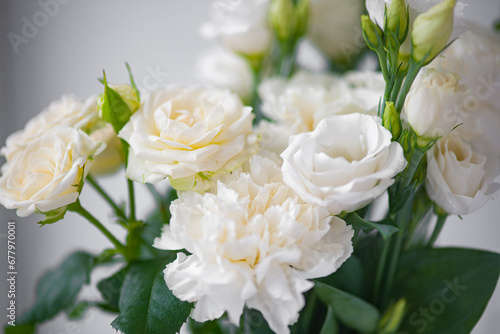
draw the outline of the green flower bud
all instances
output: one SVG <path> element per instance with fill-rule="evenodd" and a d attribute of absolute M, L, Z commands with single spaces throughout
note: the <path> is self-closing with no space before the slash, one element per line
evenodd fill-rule
<path fill-rule="evenodd" d="M 269 17 L 271 25 L 276 33 L 276 35 L 280 41 L 285 41 L 292 37 L 294 33 L 294 5 L 292 0 L 272 0 L 270 5 L 269 12 Z"/>
<path fill-rule="evenodd" d="M 391 334 L 397 332 L 405 315 L 406 311 L 406 306 L 407 302 L 404 298 L 400 298 L 395 304 L 390 307 L 382 317 L 379 323 L 378 329 L 377 333 L 382 334 Z"/>
<path fill-rule="evenodd" d="M 393 0 L 387 9 L 386 15 L 386 19 L 387 29 L 397 34 L 398 39 L 400 43 L 403 43 L 406 38 L 408 26 L 408 13 L 405 1 L 403 0 Z"/>
<path fill-rule="evenodd" d="M 392 138 L 393 141 L 397 141 L 400 136 L 402 131 L 402 127 L 400 118 L 397 112 L 393 102 L 386 102 L 386 106 L 383 115 L 383 126 L 391 132 L 393 137 Z"/>
<path fill-rule="evenodd" d="M 295 37 L 298 38 L 302 36 L 306 33 L 309 21 L 310 9 L 310 0 L 299 0 L 295 7 Z"/>
<path fill-rule="evenodd" d="M 140 101 L 136 91 L 133 87 L 127 84 L 119 85 L 109 84 L 109 87 L 118 93 L 130 109 L 132 114 L 139 109 L 140 105 Z"/>
<path fill-rule="evenodd" d="M 361 24 L 364 38 L 367 44 L 370 48 L 374 50 L 378 50 L 382 45 L 383 33 L 381 29 L 370 19 L 368 15 L 361 15 Z"/>
<path fill-rule="evenodd" d="M 445 48 L 451 35 L 453 28 L 454 8 L 456 0 L 444 0 L 444 1 L 430 8 L 428 11 L 417 16 L 413 25 L 412 36 L 412 42 L 413 48 L 412 55 L 415 61 L 419 62 L 423 60 L 427 64 L 438 54 Z"/>

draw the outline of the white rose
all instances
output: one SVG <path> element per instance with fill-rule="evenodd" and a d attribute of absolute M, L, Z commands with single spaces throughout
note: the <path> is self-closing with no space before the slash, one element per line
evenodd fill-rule
<path fill-rule="evenodd" d="M 421 72 L 413 84 L 405 100 L 404 110 L 408 121 L 414 131 L 421 137 L 430 139 L 446 135 L 463 120 L 465 111 L 464 106 L 464 99 L 468 91 L 466 86 L 460 84 L 460 77 L 456 74 L 443 71 L 438 71 L 432 68 L 428 68 Z"/>
<path fill-rule="evenodd" d="M 436 68 L 458 73 L 461 78 L 460 82 L 469 88 L 463 102 L 464 116 L 463 124 L 454 131 L 467 140 L 472 140 L 486 152 L 495 152 L 496 156 L 500 158 L 500 131 L 500 100 L 498 96 L 500 89 L 500 40 L 498 36 L 490 35 L 486 32 L 478 30 L 474 32 L 470 31 L 465 33 L 448 48 L 440 57 L 436 58 L 431 65 Z"/>
<path fill-rule="evenodd" d="M 223 48 L 215 48 L 205 53 L 199 58 L 197 66 L 197 74 L 199 78 L 203 83 L 217 87 L 229 89 L 239 95 L 242 100 L 246 102 L 250 102 L 251 97 L 253 90 L 254 81 L 252 71 L 249 64 L 242 57 L 230 52 Z"/>
<path fill-rule="evenodd" d="M 493 181 L 500 173 L 500 169 L 497 158 L 489 158 L 473 150 L 471 146 L 455 134 L 451 134 L 439 140 L 427 154 L 427 169 L 426 190 L 430 198 L 443 209 L 450 214 L 465 215 L 477 210 L 497 195 L 500 185 Z"/>
<path fill-rule="evenodd" d="M 209 37 L 218 37 L 222 44 L 227 48 L 233 52 L 251 56 L 265 54 L 270 47 L 272 39 L 272 33 L 268 23 L 268 18 L 269 0 L 237 0 L 233 1 L 221 0 L 215 0 L 211 6 L 209 13 L 211 18 L 210 22 L 202 26 L 202 34 Z"/>
<path fill-rule="evenodd" d="M 17 214 L 21 217 L 25 217 L 35 212 L 46 212 L 60 208 L 75 202 L 79 195 L 79 184 L 81 180 L 89 171 L 93 156 L 99 153 L 106 145 L 94 141 L 81 130 L 64 126 L 55 127 L 32 140 L 24 146 L 16 151 L 10 160 L 2 169 L 3 174 L 0 180 L 0 203 L 9 209 L 17 209 Z"/>
<path fill-rule="evenodd" d="M 252 119 L 251 108 L 244 106 L 236 95 L 226 90 L 196 86 L 189 87 L 179 86 L 170 86 L 152 92 L 144 98 L 142 106 L 130 119 L 120 132 L 118 136 L 127 141 L 130 146 L 129 159 L 126 174 L 128 178 L 141 183 L 155 183 L 169 176 L 174 179 L 193 176 L 201 172 L 214 173 L 222 169 L 238 167 L 231 166 L 231 162 L 239 159 L 255 149 L 255 137 L 252 131 Z"/>
<path fill-rule="evenodd" d="M 1 154 L 5 156 L 7 161 L 11 160 L 16 151 L 29 143 L 30 141 L 35 140 L 41 135 L 50 130 L 56 126 L 62 125 L 86 130 L 99 121 L 96 100 L 95 96 L 89 98 L 83 102 L 70 96 L 63 96 L 61 99 L 53 102 L 39 114 L 33 118 L 26 124 L 25 128 L 10 135 L 6 141 L 6 146 L 1 149 Z"/>
<path fill-rule="evenodd" d="M 221 317 L 226 311 L 231 322 L 237 325 L 245 305 L 261 312 L 272 330 L 277 333 L 289 333 L 288 326 L 297 321 L 299 314 L 305 303 L 302 293 L 314 285 L 307 279 L 325 276 L 335 271 L 352 253 L 352 228 L 339 218 L 329 216 L 328 211 L 318 206 L 303 203 L 288 186 L 283 183 L 279 166 L 272 160 L 256 155 L 240 170 L 219 181 L 215 190 L 204 194 L 193 192 L 184 192 L 171 205 L 172 218 L 170 224 L 165 226 L 162 236 L 155 241 L 155 246 L 162 249 L 186 249 L 191 255 L 179 253 L 177 259 L 168 265 L 164 272 L 167 285 L 179 299 L 196 303 L 190 317 L 201 322 Z"/>
<path fill-rule="evenodd" d="M 277 144 L 288 141 L 288 138 L 275 138 L 287 133 L 291 135 L 314 130 L 319 122 L 328 116 L 355 113 L 363 113 L 376 115 L 380 97 L 384 93 L 385 82 L 379 72 L 348 72 L 342 76 L 308 72 L 303 71 L 296 74 L 288 81 L 281 78 L 272 78 L 263 81 L 259 87 L 259 93 L 262 100 L 262 111 L 268 117 L 277 122 L 269 126 L 261 126 L 261 132 L 263 139 L 262 146 L 279 154 L 285 147 Z M 278 134 L 274 135 L 273 130 L 278 131 Z"/>
<path fill-rule="evenodd" d="M 353 52 L 352 49 L 356 47 L 362 38 L 361 28 L 359 23 L 360 17 L 363 13 L 364 9 L 364 4 L 362 0 L 311 0 L 310 4 L 311 8 L 309 21 L 308 36 L 326 55 L 333 59 L 349 59 Z"/>
<path fill-rule="evenodd" d="M 330 213 L 335 215 L 343 212 L 352 212 L 365 206 L 380 195 L 394 182 L 393 177 L 403 170 L 406 165 L 402 147 L 396 142 L 391 142 L 391 133 L 381 125 L 381 118 L 374 116 L 359 114 L 349 114 L 351 115 L 332 116 L 321 121 L 318 126 L 313 132 L 300 134 L 291 138 L 289 146 L 281 155 L 284 161 L 282 168 L 284 182 L 297 192 L 304 201 L 317 204 L 328 209 Z"/>

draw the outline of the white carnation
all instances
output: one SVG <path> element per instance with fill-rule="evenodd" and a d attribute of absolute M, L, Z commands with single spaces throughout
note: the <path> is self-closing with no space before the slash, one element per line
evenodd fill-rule
<path fill-rule="evenodd" d="M 55 127 L 32 140 L 16 151 L 8 162 L 2 168 L 2 175 L 0 179 L 0 203 L 9 209 L 17 209 L 17 214 L 21 217 L 25 217 L 35 212 L 46 212 L 60 208 L 75 202 L 79 195 L 79 184 L 81 180 L 89 171 L 93 156 L 99 153 L 104 148 L 104 144 L 93 140 L 81 130 L 64 126 Z"/>
<path fill-rule="evenodd" d="M 358 114 L 331 116 L 321 121 L 316 129 L 312 132 L 300 134 L 291 138 L 289 146 L 281 155 L 283 162 L 282 170 L 284 182 L 294 189 L 301 198 L 308 203 L 313 203 L 328 209 L 331 214 L 339 214 L 343 212 L 352 212 L 365 206 L 378 197 L 394 182 L 394 177 L 405 168 L 406 164 L 402 147 L 396 142 L 391 142 L 391 133 L 381 125 L 381 118 L 374 116 Z"/>
<path fill-rule="evenodd" d="M 192 191 L 183 193 L 171 206 L 172 217 L 170 225 L 166 226 L 160 239 L 155 240 L 155 246 L 164 249 L 186 249 L 191 255 L 179 253 L 177 259 L 168 265 L 164 272 L 167 285 L 179 299 L 196 303 L 190 317 L 198 321 L 205 321 L 218 318 L 226 311 L 232 323 L 238 324 L 245 305 L 261 312 L 272 330 L 278 333 L 289 333 L 288 326 L 297 321 L 299 312 L 304 305 L 303 293 L 314 285 L 306 279 L 330 275 L 351 255 L 353 230 L 337 217 L 330 217 L 327 211 L 315 205 L 303 203 L 288 186 L 283 183 L 279 166 L 272 160 L 256 155 L 240 171 L 234 172 L 219 180 L 215 191 L 202 194 Z"/>
<path fill-rule="evenodd" d="M 130 119 L 118 135 L 130 144 L 129 159 L 126 174 L 128 178 L 141 183 L 155 183 L 169 176 L 174 179 L 190 177 L 202 172 L 215 173 L 223 168 L 232 169 L 237 168 L 242 156 L 252 155 L 255 150 L 255 139 L 252 130 L 252 116 L 250 107 L 245 107 L 236 95 L 226 90 L 196 86 L 189 87 L 179 86 L 170 86 L 152 92 L 144 98 L 142 106 Z M 230 164 L 236 160 L 236 166 Z"/>

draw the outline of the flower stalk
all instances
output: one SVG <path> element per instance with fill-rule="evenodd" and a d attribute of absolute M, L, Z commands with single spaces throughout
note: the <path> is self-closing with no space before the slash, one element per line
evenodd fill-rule
<path fill-rule="evenodd" d="M 117 251 L 124 255 L 126 254 L 126 248 L 112 233 L 89 212 L 82 206 L 79 200 L 78 200 L 67 208 L 72 211 L 82 216 L 103 233 L 114 246 L 116 247 Z"/>

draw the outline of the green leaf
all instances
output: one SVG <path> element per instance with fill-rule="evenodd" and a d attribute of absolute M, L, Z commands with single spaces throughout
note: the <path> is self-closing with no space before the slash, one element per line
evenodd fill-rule
<path fill-rule="evenodd" d="M 360 260 L 357 256 L 351 255 L 343 265 L 335 272 L 329 276 L 317 279 L 320 282 L 337 288 L 352 294 L 358 296 L 362 293 L 364 276 L 364 269 Z"/>
<path fill-rule="evenodd" d="M 269 327 L 261 312 L 256 310 L 252 309 L 245 308 L 244 313 L 240 321 L 240 329 L 246 329 L 246 333 L 259 334 L 272 334 L 274 333 Z M 227 334 L 227 326 L 222 325 L 221 327 Z"/>
<path fill-rule="evenodd" d="M 67 314 L 68 319 L 73 320 L 77 320 L 81 318 L 82 318 L 85 313 L 90 307 L 94 305 L 93 302 L 87 301 L 81 301 L 70 310 Z"/>
<path fill-rule="evenodd" d="M 102 119 L 112 125 L 116 133 L 118 133 L 128 121 L 131 117 L 132 113 L 129 107 L 118 92 L 111 88 L 109 86 L 107 82 L 105 72 L 104 75 L 104 92 L 101 97 L 100 102 L 100 107 L 102 114 Z"/>
<path fill-rule="evenodd" d="M 89 282 L 90 274 L 94 264 L 94 256 L 84 252 L 79 251 L 72 254 L 66 259 L 59 268 L 47 272 L 40 280 L 37 287 L 37 298 L 33 307 L 19 319 L 19 323 L 23 324 L 36 323 L 42 322 L 51 318 L 72 304 L 84 284 Z"/>
<path fill-rule="evenodd" d="M 393 186 L 389 187 L 389 202 L 390 212 L 395 213 L 402 209 L 411 195 L 413 194 L 417 184 L 416 182 L 411 183 L 411 184 L 403 189 L 401 189 L 401 183 L 395 182 Z"/>
<path fill-rule="evenodd" d="M 350 224 L 356 229 L 365 231 L 369 231 L 375 229 L 379 231 L 379 232 L 385 241 L 392 235 L 400 230 L 391 220 L 387 219 L 376 223 L 374 222 L 367 221 L 358 216 L 355 211 L 347 216 L 345 220 Z"/>
<path fill-rule="evenodd" d="M 132 72 L 130 65 L 127 63 L 125 63 L 129 75 L 130 83 L 131 87 L 133 88 L 140 102 L 140 93 L 136 85 Z"/>
<path fill-rule="evenodd" d="M 157 200 L 159 208 L 160 209 L 153 212 L 147 217 L 142 233 L 143 239 L 151 244 L 153 243 L 156 237 L 160 236 L 163 225 L 169 223 L 171 216 L 170 210 L 169 209 L 171 202 L 177 199 L 177 193 L 175 189 L 171 188 L 168 191 L 166 196 L 159 196 Z"/>
<path fill-rule="evenodd" d="M 402 254 L 393 294 L 394 298 L 404 297 L 408 303 L 409 309 L 400 329 L 403 332 L 429 334 L 433 333 L 446 334 L 465 334 L 471 331 L 481 316 L 495 288 L 500 272 L 500 254 L 477 250 L 450 248 L 438 248 L 436 249 L 423 249 Z"/>
<path fill-rule="evenodd" d="M 36 325 L 31 323 L 32 324 L 18 324 L 17 321 L 15 326 L 12 326 L 7 324 L 5 327 L 5 334 L 34 334 L 36 331 Z"/>
<path fill-rule="evenodd" d="M 370 333 L 376 330 L 380 317 L 379 311 L 372 305 L 362 299 L 335 288 L 319 282 L 316 282 L 315 291 L 320 299 L 331 308 L 339 320 L 348 327 L 363 333 Z"/>
<path fill-rule="evenodd" d="M 98 306 L 112 312 L 119 312 L 119 301 L 121 289 L 126 275 L 129 268 L 127 265 L 111 276 L 107 278 L 100 281 L 97 285 L 97 287 L 105 303 L 106 304 Z"/>
<path fill-rule="evenodd" d="M 160 334 L 177 333 L 187 318 L 192 308 L 192 304 L 180 301 L 175 297 L 165 284 L 163 271 L 167 261 L 163 260 L 146 260 L 131 264 L 123 282 L 119 302 L 120 315 L 112 322 L 112 326 L 125 334 Z"/>
<path fill-rule="evenodd" d="M 44 220 L 37 222 L 42 226 L 49 224 L 52 224 L 59 221 L 63 219 L 65 215 L 67 210 L 67 206 L 64 206 L 64 207 L 56 209 L 46 212 L 37 212 L 37 213 L 45 215 Z"/>
<path fill-rule="evenodd" d="M 338 334 L 339 332 L 339 326 L 333 310 L 330 306 L 328 308 L 326 317 L 320 332 L 320 334 Z"/>

